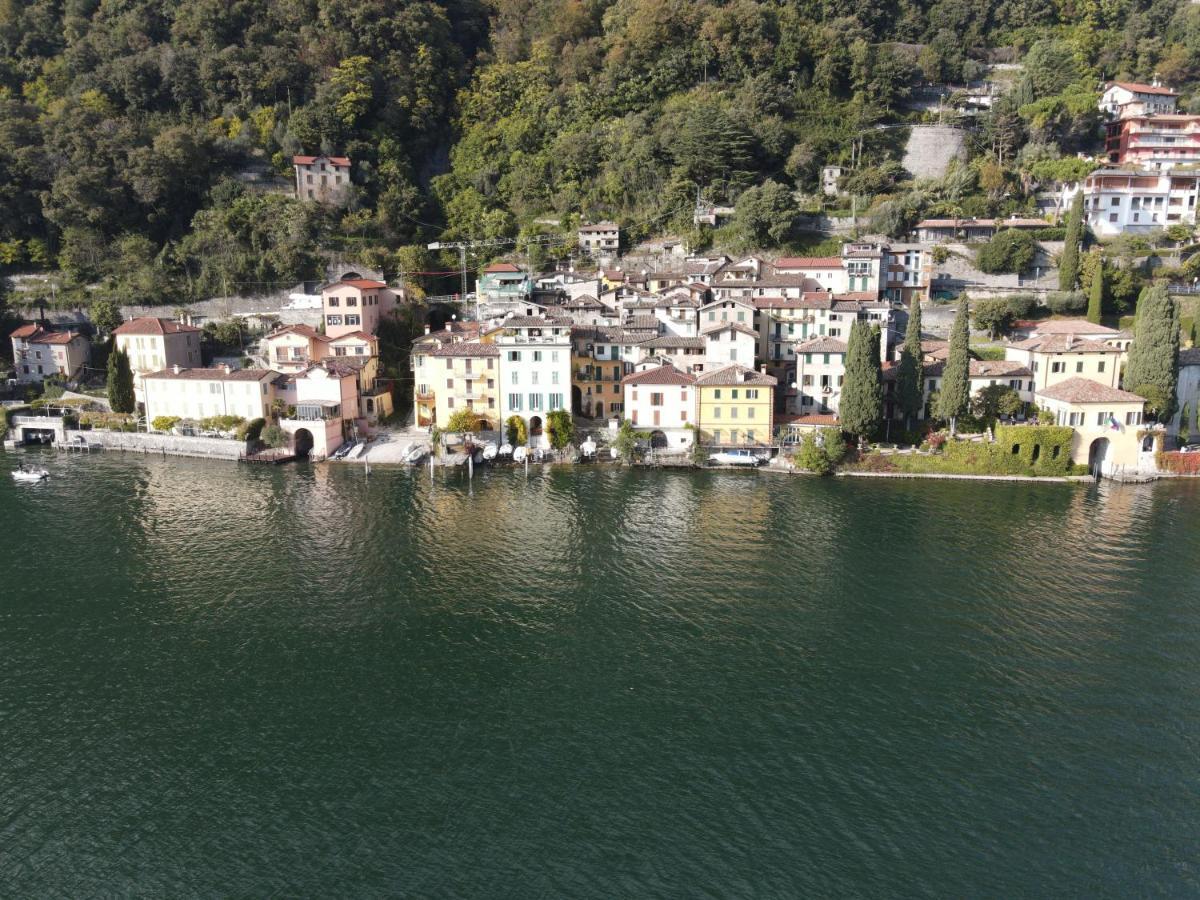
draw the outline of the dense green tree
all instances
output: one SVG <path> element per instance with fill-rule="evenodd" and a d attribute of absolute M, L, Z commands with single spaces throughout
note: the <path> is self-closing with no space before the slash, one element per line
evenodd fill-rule
<path fill-rule="evenodd" d="M 109 334 L 119 326 L 123 320 L 117 304 L 110 300 L 100 299 L 93 302 L 89 309 L 89 318 L 101 334 Z"/>
<path fill-rule="evenodd" d="M 791 189 L 769 180 L 760 187 L 754 187 L 742 193 L 737 201 L 733 223 L 738 235 L 738 239 L 744 249 L 768 248 L 780 246 L 789 234 L 798 211 Z"/>
<path fill-rule="evenodd" d="M 912 302 L 897 370 L 896 381 L 896 397 L 898 406 L 904 417 L 906 429 L 911 428 L 914 420 L 920 415 L 924 405 L 923 353 L 921 343 L 921 312 L 919 299 Z"/>
<path fill-rule="evenodd" d="M 1074 291 L 1078 280 L 1079 253 L 1082 236 L 1083 201 L 1083 191 L 1081 190 L 1075 194 L 1065 224 L 1064 248 L 1059 263 L 1059 287 L 1062 292 Z"/>
<path fill-rule="evenodd" d="M 113 412 L 120 413 L 133 413 L 136 407 L 133 376 L 128 355 L 123 349 L 115 348 L 109 353 L 107 368 L 107 396 Z"/>
<path fill-rule="evenodd" d="M 878 431 L 882 418 L 882 390 L 878 332 L 866 321 L 855 321 L 851 327 L 845 359 L 845 371 L 838 411 L 843 431 L 858 438 L 868 438 Z"/>
<path fill-rule="evenodd" d="M 934 411 L 937 417 L 949 422 L 951 434 L 955 432 L 957 419 L 969 410 L 970 395 L 969 313 L 965 294 L 959 300 L 956 316 L 951 331 L 948 357 L 943 369 L 943 374 Z"/>
<path fill-rule="evenodd" d="M 1021 273 L 1031 266 L 1035 257 L 1036 249 L 1033 237 L 1026 231 L 1015 229 L 1004 229 L 997 232 L 988 243 L 976 250 L 976 265 L 981 271 L 992 274 L 997 273 Z"/>
<path fill-rule="evenodd" d="M 1101 319 L 1105 289 L 1105 272 L 1102 264 L 1093 274 L 1092 281 L 1089 291 L 1089 296 L 1086 319 L 1093 324 L 1099 324 Z"/>
<path fill-rule="evenodd" d="M 1146 388 L 1154 389 L 1155 411 L 1161 420 L 1171 417 L 1176 407 L 1176 391 L 1178 370 L 1180 326 L 1178 304 L 1169 296 L 1165 284 L 1158 284 L 1146 291 L 1139 305 L 1138 316 L 1123 381 L 1128 390 L 1145 395 Z"/>
<path fill-rule="evenodd" d="M 546 417 L 546 429 L 551 447 L 556 450 L 561 450 L 567 447 L 574 438 L 574 423 L 570 412 L 561 409 L 550 411 Z"/>

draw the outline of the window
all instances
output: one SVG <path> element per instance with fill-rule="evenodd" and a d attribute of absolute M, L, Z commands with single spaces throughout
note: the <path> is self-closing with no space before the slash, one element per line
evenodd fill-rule
<path fill-rule="evenodd" d="M 327 325 L 334 326 L 340 326 L 342 323 L 342 317 L 339 315 L 329 315 L 326 317 Z"/>
<path fill-rule="evenodd" d="M 447 397 L 447 407 L 452 409 L 455 405 L 454 397 Z"/>
<path fill-rule="evenodd" d="M 1061 373 L 1065 371 L 1065 364 L 1060 361 L 1054 361 L 1051 365 L 1051 373 Z"/>
<path fill-rule="evenodd" d="M 721 443 L 722 432 L 719 430 L 714 430 L 712 433 L 712 437 L 713 443 L 717 444 Z"/>
<path fill-rule="evenodd" d="M 336 307 L 340 305 L 340 299 L 335 296 L 330 296 L 328 299 L 328 306 L 332 307 Z"/>
<path fill-rule="evenodd" d="M 551 410 L 564 409 L 563 398 L 563 394 L 559 393 L 551 393 L 549 396 L 549 407 Z"/>
<path fill-rule="evenodd" d="M 551 384 L 559 384 L 559 372 L 555 369 L 551 374 Z"/>
<path fill-rule="evenodd" d="M 358 305 L 357 298 L 350 296 L 346 298 L 346 307 L 355 307 Z"/>
<path fill-rule="evenodd" d="M 718 419 L 722 418 L 721 411 L 721 407 L 713 407 L 713 418 Z"/>
<path fill-rule="evenodd" d="M 543 408 L 543 396 L 539 393 L 529 393 L 529 411 L 541 411 Z"/>
<path fill-rule="evenodd" d="M 1135 412 L 1127 412 L 1125 418 L 1125 425 L 1137 425 L 1142 423 L 1142 414 L 1139 410 Z"/>
<path fill-rule="evenodd" d="M 515 385 L 519 383 L 519 372 L 515 370 L 511 372 L 511 384 Z"/>
<path fill-rule="evenodd" d="M 509 362 L 521 362 L 521 351 L 508 351 L 508 355 L 507 358 Z"/>
<path fill-rule="evenodd" d="M 1101 373 L 1105 372 L 1106 364 L 1106 360 L 1100 360 L 1097 365 L 1097 371 Z"/>
<path fill-rule="evenodd" d="M 1082 373 L 1084 369 L 1084 364 L 1081 360 L 1076 363 L 1076 373 Z"/>
<path fill-rule="evenodd" d="M 1082 426 L 1084 421 L 1084 414 L 1081 412 L 1073 412 L 1069 414 L 1068 424 L 1073 427 Z"/>
<path fill-rule="evenodd" d="M 454 385 L 454 381 L 453 378 L 446 378 L 446 388 L 452 390 Z"/>
<path fill-rule="evenodd" d="M 730 411 L 730 418 L 734 419 L 738 418 L 739 407 L 733 406 Z"/>
<path fill-rule="evenodd" d="M 1101 411 L 1097 413 L 1096 424 L 1098 426 L 1103 426 L 1107 423 L 1107 419 L 1110 413 Z"/>
<path fill-rule="evenodd" d="M 538 362 L 542 361 L 542 352 L 536 349 L 533 353 L 533 361 Z"/>
<path fill-rule="evenodd" d="M 757 389 L 747 389 L 746 394 L 746 398 L 749 399 L 754 400 L 758 399 L 758 393 L 759 393 Z"/>
<path fill-rule="evenodd" d="M 510 393 L 509 395 L 508 404 L 509 408 L 514 411 L 521 411 L 521 394 L 517 393 Z"/>
<path fill-rule="evenodd" d="M 1109 216 L 1109 223 L 1116 223 L 1118 220 L 1118 213 L 1111 213 Z"/>
<path fill-rule="evenodd" d="M 731 394 L 731 399 L 735 400 L 739 399 L 739 389 L 732 389 Z"/>
<path fill-rule="evenodd" d="M 714 390 L 713 394 L 713 398 L 719 400 L 723 396 L 720 388 Z"/>
<path fill-rule="evenodd" d="M 747 443 L 756 443 L 756 432 L 753 430 L 748 430 L 746 433 L 746 439 Z"/>
<path fill-rule="evenodd" d="M 539 382 L 539 373 L 535 370 L 530 373 L 530 383 L 536 386 Z"/>

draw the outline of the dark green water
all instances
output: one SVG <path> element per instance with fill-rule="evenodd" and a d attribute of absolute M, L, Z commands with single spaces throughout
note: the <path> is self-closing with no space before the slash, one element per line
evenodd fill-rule
<path fill-rule="evenodd" d="M 355 468 L 264 468 L 110 455 L 47 458 L 55 478 L 43 486 L 0 483 L 0 896 L 794 897 L 1000 897 L 1195 896 L 1200 885 L 1200 484 L 1139 487 L 877 482 L 605 470 L 483 474 L 470 489 L 463 479 Z"/>

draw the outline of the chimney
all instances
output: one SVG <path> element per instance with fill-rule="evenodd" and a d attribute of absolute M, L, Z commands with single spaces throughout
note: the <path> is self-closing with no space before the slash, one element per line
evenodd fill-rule
<path fill-rule="evenodd" d="M 451 321 L 447 321 L 445 325 L 445 331 L 447 332 L 451 332 L 452 330 L 452 323 Z"/>
<path fill-rule="evenodd" d="M 424 329 L 424 334 L 429 335 L 431 331 L 429 324 L 425 324 Z"/>
<path fill-rule="evenodd" d="M 174 364 L 172 367 L 173 374 L 177 375 L 180 374 L 181 369 L 178 364 Z"/>
<path fill-rule="evenodd" d="M 221 367 L 226 375 L 230 374 L 232 370 L 230 366 L 226 363 Z"/>

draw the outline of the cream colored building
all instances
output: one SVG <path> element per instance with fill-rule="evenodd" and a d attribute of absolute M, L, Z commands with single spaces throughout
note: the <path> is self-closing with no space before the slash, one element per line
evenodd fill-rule
<path fill-rule="evenodd" d="M 481 430 L 499 430 L 498 391 L 500 350 L 495 343 L 469 342 L 441 344 L 430 352 L 424 376 L 434 392 L 433 423 L 444 428 L 452 415 L 463 409 L 472 410 L 476 415 Z"/>
<path fill-rule="evenodd" d="M 265 369 L 185 368 L 176 366 L 143 376 L 147 422 L 163 416 L 194 420 L 217 416 L 238 416 L 248 421 L 269 416 L 275 395 L 274 382 L 280 373 Z"/>
<path fill-rule="evenodd" d="M 1083 377 L 1072 377 L 1039 391 L 1036 396 L 1038 404 L 1053 413 L 1057 424 L 1075 429 L 1071 447 L 1071 461 L 1075 464 L 1088 465 L 1090 470 L 1108 476 L 1124 474 L 1150 473 L 1156 470 L 1155 451 L 1161 448 L 1162 426 L 1146 426 L 1143 422 L 1144 398 L 1130 392 L 1111 387 Z"/>
<path fill-rule="evenodd" d="M 697 396 L 694 376 L 680 371 L 671 365 L 664 365 L 627 375 L 623 380 L 625 416 L 637 430 L 650 432 L 651 447 L 680 449 L 688 446 L 694 441 L 692 428 L 696 423 Z"/>
<path fill-rule="evenodd" d="M 1071 334 L 1049 334 L 1005 346 L 1005 360 L 1025 365 L 1032 373 L 1035 392 L 1070 379 L 1083 378 L 1114 388 L 1118 387 L 1122 361 L 1125 355 L 1123 350 L 1104 341 L 1084 339 Z"/>
<path fill-rule="evenodd" d="M 299 372 L 328 355 L 331 339 L 327 337 L 308 325 L 296 324 L 281 327 L 264 337 L 262 342 L 263 354 L 266 358 L 269 366 L 281 372 L 290 373 Z"/>
<path fill-rule="evenodd" d="M 34 323 L 20 327 L 11 334 L 13 357 L 18 381 L 24 383 L 42 382 L 47 377 L 60 375 L 69 380 L 78 375 L 90 359 L 90 344 L 83 335 L 72 331 L 49 331 Z"/>
<path fill-rule="evenodd" d="M 116 346 L 128 355 L 134 378 L 135 396 L 138 402 L 145 402 L 142 380 L 145 375 L 177 366 L 190 369 L 200 366 L 202 360 L 200 343 L 201 329 L 169 319 L 152 317 L 139 317 L 124 322 L 113 331 Z"/>

